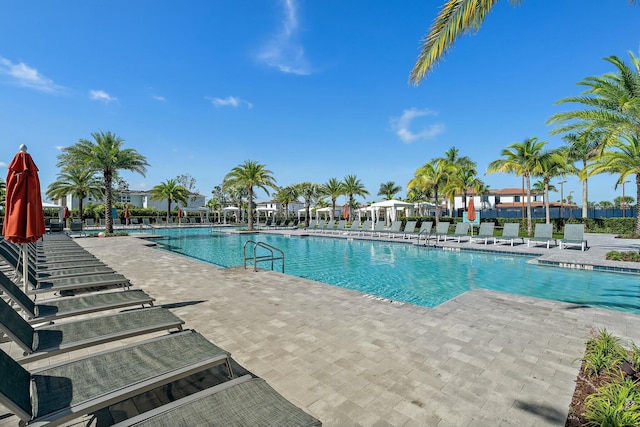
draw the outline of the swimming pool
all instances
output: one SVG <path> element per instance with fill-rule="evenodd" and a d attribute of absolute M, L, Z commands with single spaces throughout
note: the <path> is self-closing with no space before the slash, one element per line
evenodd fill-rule
<path fill-rule="evenodd" d="M 230 234 L 202 228 L 173 228 L 156 230 L 156 234 L 166 236 L 158 241 L 161 248 L 225 267 L 242 266 L 243 246 L 248 239 L 269 244 L 285 251 L 285 273 L 397 301 L 429 307 L 434 307 L 470 289 L 480 288 L 629 312 L 640 314 L 640 281 L 638 276 L 614 273 L 585 271 L 534 265 L 531 257 L 469 251 L 454 252 L 400 243 L 317 237 L 301 237 L 270 234 Z M 280 262 L 276 261 L 275 270 L 280 271 Z M 271 267 L 266 263 L 261 267 Z"/>

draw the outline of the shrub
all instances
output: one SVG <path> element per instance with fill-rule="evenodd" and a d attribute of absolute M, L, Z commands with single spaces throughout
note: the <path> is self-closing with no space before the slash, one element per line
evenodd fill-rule
<path fill-rule="evenodd" d="M 626 378 L 621 378 L 620 382 L 615 382 L 602 386 L 599 391 L 591 395 L 586 398 L 585 413 L 585 417 L 589 420 L 589 424 L 594 426 L 625 427 L 632 427 L 640 425 L 640 392 L 637 385 L 632 379 Z"/>
<path fill-rule="evenodd" d="M 601 329 L 596 337 L 589 339 L 586 344 L 586 348 L 584 360 L 585 366 L 585 372 L 589 375 L 599 375 L 603 372 L 611 372 L 617 369 L 627 357 L 627 353 L 620 343 L 618 338 L 609 333 L 605 329 Z"/>

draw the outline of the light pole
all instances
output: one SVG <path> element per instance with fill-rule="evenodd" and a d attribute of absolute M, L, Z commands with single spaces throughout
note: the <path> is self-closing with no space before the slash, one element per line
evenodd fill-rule
<path fill-rule="evenodd" d="M 629 182 L 628 180 L 622 182 L 622 198 L 621 203 L 622 213 L 622 217 L 625 218 L 626 216 L 626 212 L 625 193 L 625 184 Z"/>
<path fill-rule="evenodd" d="M 573 209 L 572 208 L 573 203 L 573 199 L 572 195 L 574 191 L 572 191 L 574 190 L 570 191 L 567 198 L 567 203 L 568 201 L 570 211 L 569 212 L 569 217 L 570 219 L 573 218 L 572 213 Z"/>
<path fill-rule="evenodd" d="M 560 203 L 561 203 L 560 212 L 560 218 L 563 218 L 564 216 L 564 207 L 563 190 L 563 186 L 567 181 L 566 180 L 558 182 L 558 185 L 560 185 L 560 194 L 561 198 Z"/>

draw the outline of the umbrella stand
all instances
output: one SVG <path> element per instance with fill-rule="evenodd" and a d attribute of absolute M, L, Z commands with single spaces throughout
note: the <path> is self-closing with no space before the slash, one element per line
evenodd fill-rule
<path fill-rule="evenodd" d="M 22 275 L 23 279 L 24 291 L 25 294 L 28 294 L 28 243 L 24 243 L 20 246 L 22 246 L 23 260 L 23 266 L 22 264 L 23 270 Z"/>

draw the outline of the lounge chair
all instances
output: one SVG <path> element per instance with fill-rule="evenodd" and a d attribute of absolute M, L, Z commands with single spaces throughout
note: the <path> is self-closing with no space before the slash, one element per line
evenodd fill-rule
<path fill-rule="evenodd" d="M 84 234 L 83 229 L 83 225 L 81 220 L 78 220 L 74 219 L 70 224 L 70 230 L 72 234 L 80 234 L 80 235 Z"/>
<path fill-rule="evenodd" d="M 386 231 L 385 222 L 384 220 L 378 220 L 375 224 L 373 228 L 369 231 L 371 235 L 372 236 L 376 235 L 379 237 Z"/>
<path fill-rule="evenodd" d="M 148 218 L 142 218 L 142 225 L 146 226 L 150 226 L 151 225 L 150 223 L 150 219 Z"/>
<path fill-rule="evenodd" d="M 4 352 L 0 351 L 0 403 L 20 418 L 22 424 L 48 425 L 60 425 L 113 404 L 185 377 L 223 364 L 232 378 L 229 354 L 193 331 L 179 333 L 166 335 L 130 345 L 30 371 L 26 370 Z"/>
<path fill-rule="evenodd" d="M 24 357 L 15 360 L 22 364 L 64 353 L 130 337 L 159 331 L 176 329 L 181 330 L 184 322 L 167 309 L 159 307 L 127 311 L 105 316 L 96 316 L 85 319 L 52 324 L 34 328 L 25 320 L 6 302 L 0 297 L 0 329 L 24 351 Z"/>
<path fill-rule="evenodd" d="M 494 232 L 495 224 L 492 222 L 484 222 L 480 224 L 480 228 L 478 234 L 470 237 L 470 242 L 479 241 L 483 241 L 486 246 L 489 240 L 490 239 L 494 239 Z"/>
<path fill-rule="evenodd" d="M 36 294 L 48 292 L 52 292 L 71 291 L 80 289 L 104 287 L 118 287 L 129 288 L 130 282 L 125 276 L 115 273 L 101 273 L 89 275 L 58 278 L 49 278 L 45 280 L 40 280 L 34 281 L 32 276 L 28 281 L 31 287 L 27 293 L 32 294 Z"/>
<path fill-rule="evenodd" d="M 462 238 L 469 237 L 470 224 L 461 222 L 457 223 L 453 234 L 443 234 L 442 237 L 445 242 L 450 238 L 453 240 L 457 240 L 457 243 L 460 243 Z"/>
<path fill-rule="evenodd" d="M 494 237 L 494 244 L 497 244 L 499 242 L 510 242 L 510 245 L 513 246 L 516 239 L 520 239 L 523 244 L 524 242 L 524 238 L 519 236 L 519 232 L 520 224 L 518 223 L 505 223 L 503 229 L 502 235 Z"/>
<path fill-rule="evenodd" d="M 536 224 L 535 223 L 534 236 L 527 240 L 527 247 L 530 247 L 531 243 L 533 243 L 536 245 L 539 243 L 545 244 L 548 250 L 552 241 L 555 245 L 557 240 L 552 237 L 553 231 L 553 224 L 538 224 L 540 223 Z"/>
<path fill-rule="evenodd" d="M 114 425 L 114 427 L 149 426 L 153 427 L 157 426 L 188 427 L 198 425 L 243 426 L 286 426 L 319 427 L 322 423 L 291 403 L 278 393 L 261 378 L 254 378 L 249 375 L 245 375 L 193 394 L 138 415 Z"/>
<path fill-rule="evenodd" d="M 329 231 L 333 234 L 334 232 L 335 234 L 346 233 L 349 231 L 346 227 L 347 221 L 345 220 L 339 220 L 335 228 L 334 228 Z"/>
<path fill-rule="evenodd" d="M 350 230 L 349 229 L 349 234 L 363 235 L 366 232 L 372 231 L 371 230 L 373 222 L 370 220 L 365 220 L 361 225 L 360 227 L 356 229 L 352 226 Z"/>
<path fill-rule="evenodd" d="M 436 226 L 436 230 L 434 234 L 436 241 L 439 241 L 441 236 L 446 236 L 449 232 L 450 222 L 439 222 Z"/>
<path fill-rule="evenodd" d="M 86 220 L 85 218 L 85 223 L 86 227 L 91 228 L 95 227 L 95 223 L 93 218 L 87 218 Z"/>
<path fill-rule="evenodd" d="M 563 246 L 580 246 L 582 252 L 587 248 L 587 240 L 584 239 L 584 224 L 566 224 L 565 226 L 563 239 L 559 240 L 559 248 L 563 250 Z"/>
<path fill-rule="evenodd" d="M 408 238 L 410 238 L 414 233 L 415 235 L 415 229 L 417 221 L 407 221 L 403 230 L 403 239 Z"/>
<path fill-rule="evenodd" d="M 396 236 L 401 236 L 402 234 L 401 229 L 402 225 L 402 221 L 397 220 L 392 222 L 391 226 L 386 230 L 388 239 L 389 238 L 393 238 Z"/>
<path fill-rule="evenodd" d="M 129 290 L 117 292 L 102 292 L 79 296 L 50 299 L 37 303 L 33 301 L 13 282 L 7 278 L 4 274 L 0 274 L 0 289 L 8 297 L 10 302 L 20 307 L 28 321 L 41 322 L 101 311 L 136 306 L 153 305 L 154 299 L 141 290 Z"/>
<path fill-rule="evenodd" d="M 50 221 L 50 232 L 62 232 L 64 229 L 64 224 L 59 221 L 60 220 L 53 219 L 51 220 Z"/>
<path fill-rule="evenodd" d="M 361 225 L 361 224 L 360 220 L 354 220 L 351 225 L 348 229 L 346 229 L 347 234 L 352 234 L 353 232 L 358 233 L 360 229 Z"/>

